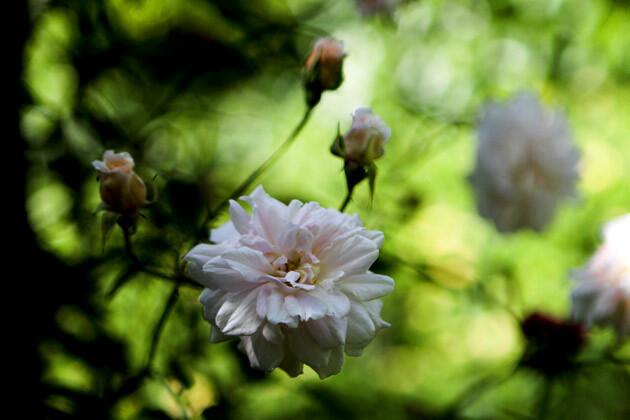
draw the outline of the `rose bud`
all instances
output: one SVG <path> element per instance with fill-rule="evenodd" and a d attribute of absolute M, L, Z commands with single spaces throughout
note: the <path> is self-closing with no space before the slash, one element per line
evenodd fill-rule
<path fill-rule="evenodd" d="M 339 131 L 330 149 L 333 154 L 344 159 L 344 170 L 348 192 L 346 199 L 342 205 L 342 210 L 348 204 L 355 186 L 365 179 L 369 179 L 370 195 L 373 198 L 377 168 L 374 161 L 384 155 L 384 146 L 391 135 L 391 129 L 377 116 L 373 114 L 370 108 L 364 107 L 359 107 L 352 114 L 352 125 L 346 134 L 342 136 Z"/>
<path fill-rule="evenodd" d="M 146 203 L 146 188 L 142 179 L 133 171 L 134 160 L 127 152 L 117 153 L 111 150 L 109 150 L 104 153 L 102 161 L 95 160 L 91 163 L 99 173 L 98 178 L 100 182 L 100 195 L 103 203 L 103 207 L 107 210 L 124 215 L 135 215 Z"/>
<path fill-rule="evenodd" d="M 391 129 L 377 116 L 373 114 L 370 108 L 364 107 L 358 107 L 352 115 L 352 125 L 349 131 L 343 137 L 338 135 L 331 147 L 331 152 L 336 155 L 342 157 L 348 162 L 360 165 L 367 165 L 384 155 L 384 146 L 391 135 Z"/>
<path fill-rule="evenodd" d="M 318 103 L 324 90 L 334 90 L 338 88 L 343 80 L 342 67 L 343 61 L 346 56 L 343 44 L 334 38 L 327 37 L 325 38 L 319 38 L 315 43 L 311 52 L 305 61 L 304 70 L 304 83 L 307 94 L 307 101 L 310 107 Z"/>

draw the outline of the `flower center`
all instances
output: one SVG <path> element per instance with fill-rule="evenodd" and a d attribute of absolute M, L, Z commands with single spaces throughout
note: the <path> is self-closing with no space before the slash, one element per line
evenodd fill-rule
<path fill-rule="evenodd" d="M 319 261 L 311 252 L 295 251 L 290 256 L 281 255 L 272 260 L 272 264 L 274 271 L 273 275 L 283 278 L 285 284 L 294 288 L 296 284 L 315 284 L 317 281 L 317 276 L 319 272 Z"/>

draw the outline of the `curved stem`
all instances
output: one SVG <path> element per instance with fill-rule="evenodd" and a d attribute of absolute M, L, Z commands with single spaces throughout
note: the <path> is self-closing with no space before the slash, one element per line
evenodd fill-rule
<path fill-rule="evenodd" d="M 167 320 L 179 296 L 179 281 L 173 288 L 169 296 L 162 313 L 153 331 L 151 343 L 147 359 L 145 370 L 149 372 L 156 353 L 158 344 L 163 330 Z"/>
<path fill-rule="evenodd" d="M 207 236 L 206 230 L 208 223 L 214 219 L 232 199 L 236 199 L 243 194 L 260 175 L 271 166 L 285 153 L 309 120 L 312 111 L 315 107 L 310 105 L 306 110 L 302 118 L 287 138 L 273 154 L 268 158 L 241 183 L 235 190 L 212 210 L 207 213 L 202 225 L 199 236 L 203 238 Z"/>
<path fill-rule="evenodd" d="M 350 188 L 352 189 L 349 189 L 343 202 L 339 208 L 339 211 L 343 213 L 350 202 L 351 201 L 354 188 Z"/>

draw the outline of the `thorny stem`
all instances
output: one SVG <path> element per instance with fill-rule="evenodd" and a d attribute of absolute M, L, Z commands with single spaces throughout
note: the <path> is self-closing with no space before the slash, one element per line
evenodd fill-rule
<path fill-rule="evenodd" d="M 217 217 L 230 200 L 236 199 L 242 195 L 261 174 L 271 166 L 286 152 L 302 130 L 308 121 L 315 106 L 309 106 L 306 110 L 302 118 L 287 138 L 274 153 L 246 178 L 235 190 L 212 210 L 207 212 L 203 222 L 197 239 L 201 239 L 207 237 L 207 226 L 213 219 Z"/>

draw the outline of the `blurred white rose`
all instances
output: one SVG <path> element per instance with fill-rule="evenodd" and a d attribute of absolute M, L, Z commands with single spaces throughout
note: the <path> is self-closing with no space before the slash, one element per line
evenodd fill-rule
<path fill-rule="evenodd" d="M 535 96 L 528 94 L 522 94 L 503 105 L 491 104 L 486 107 L 477 128 L 476 165 L 470 178 L 474 187 L 479 214 L 493 221 L 499 231 L 508 232 L 527 227 L 540 231 L 549 223 L 560 199 L 574 195 L 578 172 L 577 166 L 579 154 L 572 142 L 566 119 L 560 111 L 550 112 L 543 108 Z"/>
<path fill-rule="evenodd" d="M 293 377 L 302 373 L 303 364 L 309 365 L 323 378 L 338 373 L 341 369 L 345 353 L 357 357 L 374 337 L 377 331 L 390 325 L 380 318 L 382 303 L 380 298 L 392 291 L 395 282 L 389 277 L 372 273 L 368 270 L 378 256 L 383 237 L 382 232 L 366 230 L 357 216 L 349 216 L 332 209 L 324 209 L 314 202 L 304 204 L 294 199 L 288 206 L 266 195 L 262 187 L 258 187 L 251 195 L 241 198 L 253 208 L 250 216 L 235 200 L 230 203 L 231 221 L 210 233 L 214 245 L 199 244 L 186 257 L 191 277 L 206 287 L 199 299 L 204 306 L 204 317 L 212 325 L 211 341 L 215 342 L 232 337 L 240 337 L 240 349 L 247 354 L 252 367 L 268 371 L 280 367 Z"/>
<path fill-rule="evenodd" d="M 630 214 L 626 214 L 606 224 L 603 231 L 604 242 L 593 256 L 585 267 L 575 271 L 573 276 L 576 282 L 575 287 L 571 294 L 573 317 L 587 326 L 594 324 L 611 325 L 615 328 L 620 338 L 630 336 Z"/>

